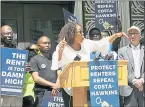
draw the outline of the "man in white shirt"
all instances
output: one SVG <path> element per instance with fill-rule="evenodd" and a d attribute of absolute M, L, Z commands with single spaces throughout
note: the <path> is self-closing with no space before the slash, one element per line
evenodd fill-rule
<path fill-rule="evenodd" d="M 144 103 L 144 46 L 140 44 L 141 32 L 139 28 L 135 26 L 131 26 L 127 31 L 128 31 L 128 35 L 130 43 L 129 45 L 124 47 L 120 49 L 119 48 L 118 55 L 118 59 L 122 59 L 130 61 L 128 63 L 128 86 L 124 86 L 120 87 L 120 95 L 124 97 L 124 103 L 125 107 L 143 107 L 145 106 Z"/>

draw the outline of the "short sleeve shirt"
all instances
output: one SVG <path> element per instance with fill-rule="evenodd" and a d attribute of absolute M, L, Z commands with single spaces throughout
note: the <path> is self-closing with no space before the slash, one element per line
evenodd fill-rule
<path fill-rule="evenodd" d="M 43 78 L 48 81 L 55 83 L 56 81 L 57 76 L 56 72 L 55 72 L 51 70 L 51 66 L 52 62 L 51 59 L 40 55 L 37 55 L 33 57 L 32 58 L 30 62 L 31 68 L 30 72 L 32 73 L 35 72 L 39 72 L 39 76 Z M 40 85 L 40 84 L 35 83 L 35 88 L 48 88 L 48 87 Z"/>

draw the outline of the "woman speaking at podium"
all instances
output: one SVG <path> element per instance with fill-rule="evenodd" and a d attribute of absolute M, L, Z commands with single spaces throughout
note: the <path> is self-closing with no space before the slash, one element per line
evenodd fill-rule
<path fill-rule="evenodd" d="M 71 22 L 67 24 L 66 24 L 61 30 L 59 34 L 59 43 L 57 47 L 56 46 L 56 51 L 54 52 L 52 61 L 52 65 L 51 69 L 61 71 L 57 69 L 61 69 L 63 72 L 63 70 L 66 66 L 68 64 L 76 60 L 85 61 L 89 61 L 90 59 L 90 53 L 94 51 L 99 51 L 105 53 L 107 53 L 109 49 L 109 44 L 113 42 L 116 38 L 124 36 L 125 34 L 126 33 L 122 32 L 114 34 L 111 36 L 104 38 L 99 41 L 95 41 L 87 39 L 84 38 L 82 27 L 80 24 L 72 22 Z M 73 107 L 72 98 L 73 100 L 71 88 L 66 88 L 68 89 L 62 89 L 62 96 L 64 101 L 65 107 Z M 57 83 L 59 88 L 59 79 L 58 79 Z M 58 72 L 58 78 L 59 78 L 60 72 Z"/>

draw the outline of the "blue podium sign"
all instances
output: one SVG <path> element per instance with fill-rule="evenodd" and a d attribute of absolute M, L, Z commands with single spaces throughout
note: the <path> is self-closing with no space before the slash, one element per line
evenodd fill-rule
<path fill-rule="evenodd" d="M 42 107 L 64 107 L 64 101 L 63 103 L 62 93 L 60 92 L 56 95 L 58 96 L 53 96 L 51 95 L 51 91 L 47 91 L 47 93 L 46 91 L 43 98 L 43 102 Z"/>
<path fill-rule="evenodd" d="M 2 64 L 1 71 L 1 94 L 3 95 L 18 96 L 22 96 L 23 92 L 24 78 L 26 70 L 26 64 L 28 55 L 28 51 L 24 50 L 20 50 L 11 48 L 1 48 L 1 66 Z"/>
<path fill-rule="evenodd" d="M 90 84 L 90 92 L 91 106 L 94 107 L 119 107 L 119 103 L 118 86 L 118 65 L 117 61 L 111 61 L 107 60 L 109 61 L 90 61 L 89 64 L 89 68 Z"/>

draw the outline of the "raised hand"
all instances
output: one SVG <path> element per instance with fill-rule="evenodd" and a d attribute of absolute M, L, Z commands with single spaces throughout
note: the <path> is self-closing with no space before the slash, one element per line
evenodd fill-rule
<path fill-rule="evenodd" d="M 67 42 L 65 40 L 65 36 L 64 38 L 61 42 L 60 40 L 59 47 L 59 51 L 63 51 L 65 47 Z"/>
<path fill-rule="evenodd" d="M 123 32 L 118 32 L 120 33 L 116 33 L 117 37 L 124 37 L 128 38 L 128 36 Z"/>

